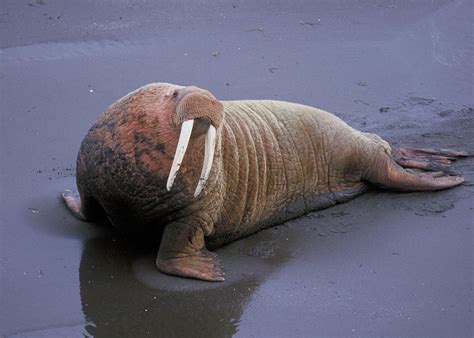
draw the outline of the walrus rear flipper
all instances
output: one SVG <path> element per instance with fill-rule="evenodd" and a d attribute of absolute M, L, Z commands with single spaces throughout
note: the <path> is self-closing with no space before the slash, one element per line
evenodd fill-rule
<path fill-rule="evenodd" d="M 466 181 L 463 176 L 453 171 L 450 165 L 454 161 L 459 157 L 467 157 L 467 153 L 463 152 L 441 149 L 393 148 L 391 156 L 385 152 L 381 152 L 376 156 L 374 165 L 368 172 L 367 178 L 370 182 L 396 190 L 411 191 L 420 191 L 441 190 L 456 186 Z M 404 168 L 412 168 L 424 170 L 422 172 L 415 172 Z"/>

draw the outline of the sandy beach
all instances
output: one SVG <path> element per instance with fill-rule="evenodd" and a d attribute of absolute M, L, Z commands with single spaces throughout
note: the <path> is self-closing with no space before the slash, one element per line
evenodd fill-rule
<path fill-rule="evenodd" d="M 221 100 L 248 99 L 274 99 L 302 103 L 333 112 L 355 128 L 380 135 L 394 145 L 448 148 L 474 153 L 473 46 L 473 3 L 469 1 L 280 1 L 272 2 L 144 1 L 136 0 L 63 2 L 50 0 L 3 1 L 0 10 L 1 71 L 0 192 L 0 334 L 9 337 L 166 337 L 305 337 L 326 336 L 371 337 L 390 336 L 473 337 L 474 195 L 474 161 L 472 157 L 456 162 L 455 169 L 464 173 L 467 182 L 451 190 L 426 193 L 396 193 L 375 189 L 345 204 L 312 213 L 258 233 L 217 250 L 227 275 L 224 283 L 209 283 L 159 274 L 154 265 L 156 250 L 145 249 L 126 240 L 105 224 L 83 223 L 71 217 L 59 197 L 62 190 L 75 188 L 75 161 L 81 140 L 100 113 L 115 100 L 147 82 L 166 82 L 204 87 Z"/>

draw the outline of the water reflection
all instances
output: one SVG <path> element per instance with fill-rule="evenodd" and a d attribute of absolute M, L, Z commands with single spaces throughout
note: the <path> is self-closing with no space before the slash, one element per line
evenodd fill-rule
<path fill-rule="evenodd" d="M 155 270 L 154 263 L 155 249 L 142 249 L 125 239 L 113 238 L 115 234 L 85 241 L 80 266 L 80 292 L 83 311 L 87 321 L 95 325 L 86 325 L 86 331 L 94 337 L 117 336 L 141 337 L 146 336 L 179 336 L 228 337 L 237 333 L 242 312 L 256 289 L 266 277 L 288 259 L 289 246 L 286 235 L 274 228 L 255 235 L 232 245 L 219 252 L 227 272 L 226 281 L 222 283 L 211 283 L 163 275 Z"/>

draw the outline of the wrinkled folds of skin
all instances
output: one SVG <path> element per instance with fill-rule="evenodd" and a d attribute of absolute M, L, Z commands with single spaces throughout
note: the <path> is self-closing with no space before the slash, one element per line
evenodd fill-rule
<path fill-rule="evenodd" d="M 207 251 L 259 230 L 288 220 L 309 211 L 328 207 L 356 196 L 365 190 L 366 182 L 401 190 L 414 191 L 446 189 L 464 183 L 463 175 L 451 175 L 449 165 L 458 157 L 466 157 L 467 153 L 442 149 L 392 148 L 378 136 L 357 131 L 332 114 L 312 107 L 280 101 L 220 101 L 207 91 L 193 86 L 185 87 L 162 83 L 144 86 L 112 104 L 93 126 L 82 142 L 77 161 L 77 183 L 80 199 L 67 189 L 62 195 L 73 215 L 82 220 L 92 220 L 104 211 L 114 225 L 124 232 L 152 240 L 159 248 L 155 264 L 160 271 L 169 274 L 211 281 L 224 281 L 224 274 L 215 255 Z"/>
<path fill-rule="evenodd" d="M 316 209 L 329 206 L 357 195 L 364 190 L 363 179 L 375 154 L 391 152 L 389 145 L 377 136 L 355 130 L 334 115 L 312 107 L 280 101 L 218 101 L 209 92 L 196 87 L 182 87 L 169 84 L 159 83 L 144 86 L 122 98 L 110 106 L 89 131 L 82 144 L 77 161 L 77 184 L 89 219 L 100 206 L 104 209 L 112 223 L 125 232 L 137 233 L 150 230 L 160 233 L 166 225 L 176 222 L 187 225 L 205 236 L 205 246 L 212 249 L 259 230 Z M 195 118 L 193 131 L 183 162 L 171 190 L 167 191 L 166 184 L 177 145 L 182 122 Z M 205 137 L 210 123 L 218 130 L 214 159 L 209 178 L 200 195 L 196 199 L 193 195 L 198 183 L 203 161 Z"/>

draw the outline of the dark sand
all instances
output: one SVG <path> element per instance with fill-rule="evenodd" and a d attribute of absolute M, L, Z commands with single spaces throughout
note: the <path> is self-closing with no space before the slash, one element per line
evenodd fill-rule
<path fill-rule="evenodd" d="M 456 164 L 469 181 L 462 186 L 442 192 L 405 194 L 375 191 L 340 206 L 313 213 L 239 241 L 217 251 L 227 272 L 226 283 L 208 283 L 165 276 L 154 270 L 154 252 L 137 249 L 105 226 L 82 223 L 72 218 L 57 196 L 63 189 L 75 187 L 74 165 L 79 143 L 97 116 L 113 101 L 148 81 L 193 84 L 209 89 L 220 99 L 261 98 L 286 100 L 317 106 L 336 113 L 356 128 L 377 133 L 396 145 L 449 147 L 474 152 L 472 1 L 403 1 L 279 2 L 255 5 L 253 1 L 235 1 L 217 5 L 210 2 L 94 1 L 64 2 L 49 0 L 10 0 L 0 5 L 1 69 L 1 271 L 1 335 L 25 337 L 81 337 L 85 335 L 127 337 L 156 336 L 239 337 L 348 336 L 414 336 L 473 337 L 473 253 L 474 161 L 471 157 Z"/>

